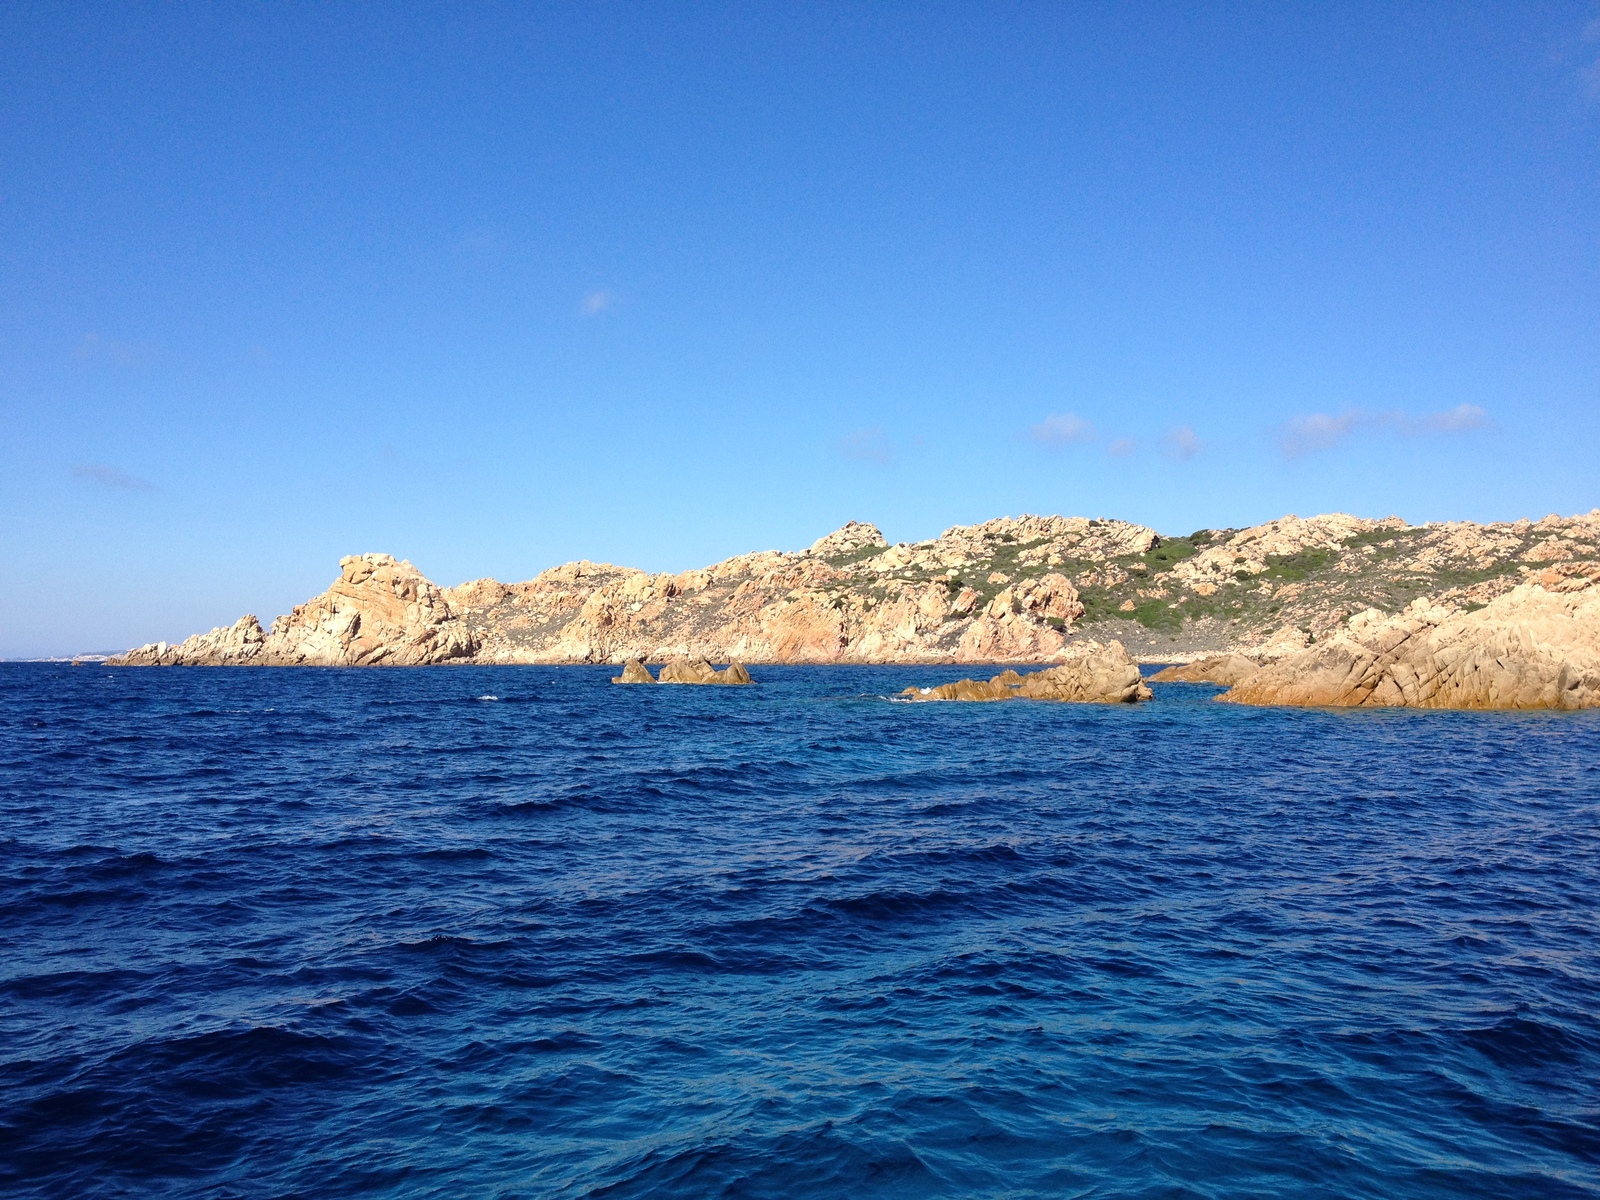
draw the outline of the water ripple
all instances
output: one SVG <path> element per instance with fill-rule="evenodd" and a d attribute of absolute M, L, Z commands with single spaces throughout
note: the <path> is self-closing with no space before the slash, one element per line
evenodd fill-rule
<path fill-rule="evenodd" d="M 766 668 L 752 689 L 612 689 L 609 668 L 142 671 L 0 666 L 0 1189 L 23 1196 L 635 1196 L 1600 1197 L 1600 715 L 1273 711 L 1209 704 L 1210 688 L 1167 684 L 1143 707 L 895 705 L 884 698 L 948 674 L 927 668 Z"/>

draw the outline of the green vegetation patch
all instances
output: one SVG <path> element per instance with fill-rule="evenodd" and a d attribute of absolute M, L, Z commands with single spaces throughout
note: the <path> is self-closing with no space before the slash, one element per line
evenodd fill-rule
<path fill-rule="evenodd" d="M 1268 580 L 1290 582 L 1303 581 L 1325 572 L 1340 560 L 1339 550 L 1330 548 L 1308 548 L 1291 555 L 1268 555 L 1266 561 L 1268 567 L 1261 577 Z"/>
<path fill-rule="evenodd" d="M 1142 566 L 1150 573 L 1160 573 L 1170 569 L 1178 563 L 1194 555 L 1203 544 L 1194 540 L 1202 534 L 1196 534 L 1185 538 L 1163 538 L 1150 550 L 1139 556 L 1128 556 L 1128 561 Z"/>
<path fill-rule="evenodd" d="M 853 565 L 875 557 L 884 552 L 887 548 L 883 546 L 863 546 L 843 554 L 824 557 L 823 561 L 835 568 L 841 568 Z"/>

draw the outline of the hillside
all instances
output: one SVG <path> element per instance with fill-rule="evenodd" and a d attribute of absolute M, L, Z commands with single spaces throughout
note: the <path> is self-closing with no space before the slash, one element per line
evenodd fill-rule
<path fill-rule="evenodd" d="M 752 662 L 1049 662 L 1074 638 L 1121 639 L 1136 656 L 1171 660 L 1230 648 L 1268 657 L 1312 644 L 1366 609 L 1393 614 L 1422 596 L 1471 611 L 1527 580 L 1550 582 L 1600 573 L 1600 509 L 1586 515 L 1483 525 L 1465 522 L 1412 526 L 1395 517 L 1376 520 L 1335 514 L 1169 537 L 1123 521 L 1051 516 L 1008 517 L 949 529 L 936 539 L 889 546 L 875 526 L 853 522 L 798 552 L 761 551 L 674 575 L 582 561 L 552 568 L 523 583 L 476 580 L 442 589 L 406 562 L 379 553 L 345 558 L 333 587 L 262 629 L 254 615 L 173 646 L 154 642 L 114 660 L 128 665 L 511 663 L 617 662 L 685 655 Z"/>

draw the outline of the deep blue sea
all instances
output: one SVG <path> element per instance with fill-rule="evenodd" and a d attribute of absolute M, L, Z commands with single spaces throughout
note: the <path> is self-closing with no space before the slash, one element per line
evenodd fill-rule
<path fill-rule="evenodd" d="M 612 668 L 153 670 L 0 666 L 0 1193 L 52 1197 L 1359 1197 L 1600 1197 L 1600 715 L 1258 710 L 1215 704 L 1206 685 L 1161 685 L 1145 706 L 894 704 L 888 693 L 957 676 L 948 668 L 760 668 L 750 689 L 611 687 Z"/>

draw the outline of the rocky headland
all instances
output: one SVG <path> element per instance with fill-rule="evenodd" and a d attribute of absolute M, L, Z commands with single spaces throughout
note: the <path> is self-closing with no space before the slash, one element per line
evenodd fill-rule
<path fill-rule="evenodd" d="M 408 665 L 438 663 L 665 663 L 672 659 L 751 663 L 1065 663 L 1086 643 L 1120 642 L 1134 659 L 1184 664 L 1169 677 L 1229 684 L 1237 702 L 1573 706 L 1598 703 L 1586 672 L 1600 586 L 1600 510 L 1583 515 L 1491 524 L 1454 522 L 1413 526 L 1397 517 L 1291 516 L 1245 529 L 1202 530 L 1178 538 L 1118 520 L 1052 516 L 1008 517 L 951 529 L 928 541 L 889 545 L 876 527 L 854 521 L 798 552 L 762 551 L 672 575 L 585 561 L 564 564 L 517 584 L 486 579 L 440 588 L 409 563 L 378 553 L 345 558 L 331 588 L 263 627 L 253 614 L 178 644 L 152 643 L 110 661 L 123 665 Z M 1484 663 L 1515 662 L 1515 684 Z"/>
<path fill-rule="evenodd" d="M 1475 611 L 1420 598 L 1395 615 L 1372 609 L 1357 615 L 1323 642 L 1265 665 L 1234 680 L 1223 700 L 1243 704 L 1359 707 L 1392 706 L 1469 709 L 1573 709 L 1600 706 L 1600 591 L 1592 577 L 1579 576 L 1554 583 L 1524 583 Z"/>

